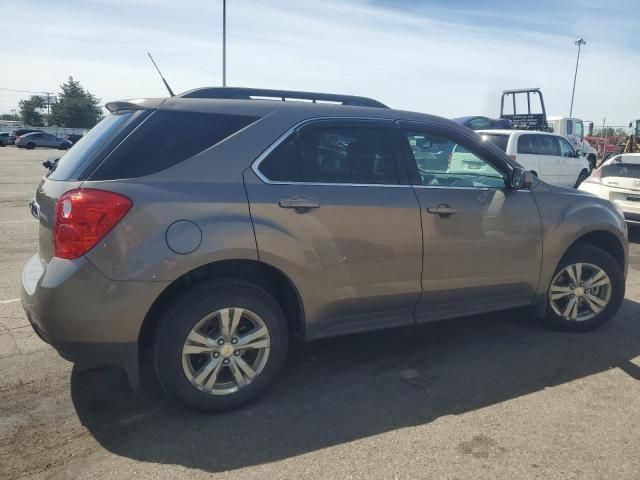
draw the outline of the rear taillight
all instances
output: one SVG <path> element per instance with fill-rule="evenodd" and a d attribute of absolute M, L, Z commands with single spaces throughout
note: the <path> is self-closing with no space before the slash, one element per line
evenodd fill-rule
<path fill-rule="evenodd" d="M 132 206 L 132 201 L 127 197 L 111 192 L 93 189 L 79 189 L 66 192 L 58 200 L 57 204 L 54 231 L 54 255 L 59 258 L 70 259 L 78 258 L 86 253 L 98 243 L 124 216 Z"/>
<path fill-rule="evenodd" d="M 514 161 L 516 161 L 516 155 L 509 155 L 510 158 Z"/>
<path fill-rule="evenodd" d="M 22 138 L 20 136 L 16 136 L 15 139 L 16 142 L 20 140 Z"/>
<path fill-rule="evenodd" d="M 591 172 L 590 176 L 585 179 L 585 182 L 592 183 L 601 183 L 602 171 L 601 167 L 596 169 Z"/>

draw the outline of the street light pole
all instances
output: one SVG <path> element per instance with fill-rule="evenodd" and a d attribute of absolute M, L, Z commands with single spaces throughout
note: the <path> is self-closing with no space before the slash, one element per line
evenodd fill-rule
<path fill-rule="evenodd" d="M 586 41 L 584 39 L 580 38 L 580 39 L 574 42 L 574 44 L 578 46 L 578 51 L 575 70 L 571 101 L 570 112 L 569 117 L 572 117 L 572 112 L 574 99 L 577 74 L 579 61 L 581 48 L 582 45 L 586 45 Z"/>
<path fill-rule="evenodd" d="M 226 0 L 223 0 L 223 42 L 222 40 L 223 49 L 222 82 L 222 86 L 226 88 Z"/>

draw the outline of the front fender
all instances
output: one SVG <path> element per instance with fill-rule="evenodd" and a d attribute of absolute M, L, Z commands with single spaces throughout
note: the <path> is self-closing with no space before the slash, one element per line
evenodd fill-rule
<path fill-rule="evenodd" d="M 547 291 L 558 264 L 569 248 L 581 239 L 595 232 L 605 232 L 610 235 L 612 240 L 618 241 L 624 253 L 624 273 L 626 278 L 628 247 L 627 232 L 623 216 L 610 202 L 578 191 L 543 184 L 534 190 L 534 197 L 539 206 L 543 228 L 543 258 L 537 292 L 536 305 L 540 308 L 539 313 L 543 316 L 546 303 Z"/>

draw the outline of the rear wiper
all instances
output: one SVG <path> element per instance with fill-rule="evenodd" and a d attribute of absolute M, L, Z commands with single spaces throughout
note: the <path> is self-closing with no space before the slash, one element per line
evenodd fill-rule
<path fill-rule="evenodd" d="M 55 169 L 60 158 L 61 157 L 48 157 L 46 161 L 41 164 L 51 172 L 53 172 Z"/>

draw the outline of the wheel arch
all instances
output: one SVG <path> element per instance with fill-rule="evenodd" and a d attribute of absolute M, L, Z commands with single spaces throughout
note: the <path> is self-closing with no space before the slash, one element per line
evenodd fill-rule
<path fill-rule="evenodd" d="M 242 259 L 243 260 L 221 260 L 202 265 L 187 272 L 169 284 L 152 304 L 142 323 L 138 339 L 139 350 L 143 353 L 149 350 L 152 346 L 162 312 L 177 295 L 194 284 L 211 279 L 224 278 L 247 281 L 260 287 L 270 294 L 282 308 L 286 318 L 291 338 L 297 341 L 304 339 L 305 328 L 304 309 L 301 297 L 295 285 L 289 277 L 280 270 L 262 261 Z"/>
<path fill-rule="evenodd" d="M 547 267 L 543 270 L 534 303 L 534 310 L 537 317 L 542 318 L 545 316 L 547 305 L 547 291 L 552 278 L 559 264 L 567 253 L 578 244 L 587 244 L 600 249 L 612 256 L 623 272 L 626 279 L 626 274 L 627 250 L 620 237 L 613 232 L 601 226 L 599 226 L 590 230 L 581 232 L 577 235 L 560 250 L 560 254 L 554 256 L 554 260 L 547 263 Z"/>

